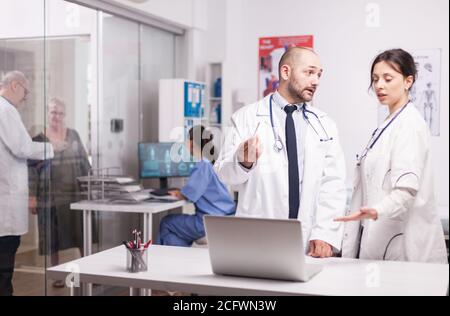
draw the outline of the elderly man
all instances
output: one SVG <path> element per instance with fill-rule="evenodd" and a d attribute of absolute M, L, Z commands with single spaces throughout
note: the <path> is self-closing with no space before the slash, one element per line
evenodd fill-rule
<path fill-rule="evenodd" d="M 28 176 L 27 159 L 43 160 L 53 157 L 53 147 L 48 143 L 38 143 L 32 141 L 22 121 L 17 108 L 25 101 L 29 91 L 29 84 L 23 73 L 15 70 L 6 74 L 0 83 L 0 296 L 10 296 L 13 292 L 12 284 L 15 256 L 20 243 L 20 236 L 26 234 L 28 230 Z"/>

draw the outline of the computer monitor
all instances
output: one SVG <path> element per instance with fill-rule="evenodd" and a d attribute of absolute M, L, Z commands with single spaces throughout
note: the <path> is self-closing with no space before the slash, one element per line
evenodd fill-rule
<path fill-rule="evenodd" d="M 139 143 L 139 173 L 141 179 L 155 178 L 184 177 L 188 177 L 191 171 L 194 167 L 195 163 L 190 156 L 185 145 L 181 143 Z"/>

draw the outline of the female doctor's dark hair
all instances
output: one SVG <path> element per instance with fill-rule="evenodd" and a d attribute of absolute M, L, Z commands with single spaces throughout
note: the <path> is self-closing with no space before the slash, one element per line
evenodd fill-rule
<path fill-rule="evenodd" d="M 414 59 L 411 54 L 402 49 L 390 49 L 392 50 L 387 50 L 379 54 L 373 61 L 370 74 L 371 78 L 369 89 L 373 88 L 373 77 L 372 77 L 375 65 L 383 61 L 387 63 L 394 69 L 398 72 L 402 74 L 405 78 L 411 76 L 413 77 L 413 85 L 417 77 L 417 70 L 416 65 Z"/>
<path fill-rule="evenodd" d="M 203 158 L 207 158 L 213 165 L 217 157 L 216 156 L 216 151 L 213 142 L 214 136 L 211 131 L 207 129 L 201 125 L 196 125 L 189 130 L 189 140 L 194 144 L 201 150 Z M 192 148 L 190 148 L 190 149 L 192 153 Z"/>

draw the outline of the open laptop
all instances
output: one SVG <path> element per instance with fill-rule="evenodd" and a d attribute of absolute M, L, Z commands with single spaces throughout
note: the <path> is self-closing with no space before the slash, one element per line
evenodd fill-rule
<path fill-rule="evenodd" d="M 307 281 L 321 270 L 322 266 L 305 263 L 305 254 L 302 235 L 301 223 L 296 220 L 284 220 L 237 217 L 211 216 L 205 215 L 204 220 L 212 270 L 216 274 L 297 281 Z"/>

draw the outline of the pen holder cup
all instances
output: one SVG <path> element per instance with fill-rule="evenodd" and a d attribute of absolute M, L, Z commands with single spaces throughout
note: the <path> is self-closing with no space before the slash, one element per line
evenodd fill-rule
<path fill-rule="evenodd" d="M 126 249 L 127 254 L 126 257 L 126 267 L 128 272 L 134 273 L 146 271 L 148 270 L 148 254 L 147 249 Z"/>

